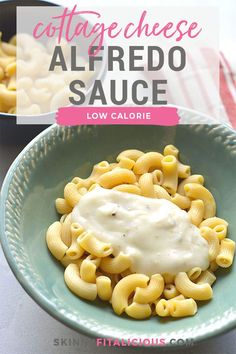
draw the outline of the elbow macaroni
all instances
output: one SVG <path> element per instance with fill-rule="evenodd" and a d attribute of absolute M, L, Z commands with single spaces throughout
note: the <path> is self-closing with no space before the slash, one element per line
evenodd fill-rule
<path fill-rule="evenodd" d="M 184 188 L 186 196 L 187 196 L 194 199 L 199 199 L 203 201 L 204 205 L 204 219 L 211 218 L 209 217 L 214 217 L 216 212 L 216 204 L 213 196 L 208 189 L 207 189 L 203 186 L 197 183 L 187 183 L 189 184 L 185 184 Z"/>
<path fill-rule="evenodd" d="M 235 242 L 232 240 L 226 238 L 221 241 L 220 250 L 220 251 L 216 258 L 216 262 L 220 267 L 227 268 L 231 266 L 232 265 L 235 252 Z"/>
<path fill-rule="evenodd" d="M 201 227 L 200 230 L 200 232 L 203 238 L 208 242 L 209 248 L 209 259 L 210 261 L 214 261 L 219 253 L 220 249 L 220 245 L 219 240 L 214 230 L 208 227 Z"/>
<path fill-rule="evenodd" d="M 145 288 L 141 288 L 137 287 L 135 291 L 134 298 L 134 302 L 137 302 L 141 304 L 145 304 L 153 302 L 159 298 L 163 292 L 164 288 L 164 282 L 163 277 L 159 274 L 156 274 L 152 275 L 149 283 L 147 287 Z"/>
<path fill-rule="evenodd" d="M 89 253 L 94 256 L 99 257 L 106 257 L 112 253 L 112 249 L 110 244 L 101 241 L 96 238 L 95 236 L 88 232 L 84 232 L 78 237 L 77 241 L 82 248 Z"/>
<path fill-rule="evenodd" d="M 68 287 L 72 292 L 81 297 L 88 300 L 95 300 L 97 296 L 97 285 L 92 283 L 89 283 L 81 279 L 79 272 L 79 268 L 77 264 L 73 264 L 71 263 L 66 267 L 64 275 L 65 282 Z"/>
<path fill-rule="evenodd" d="M 153 177 L 151 173 L 144 173 L 139 179 L 139 186 L 141 191 L 141 195 L 146 196 L 144 197 L 154 198 L 155 194 L 155 191 L 153 181 Z"/>
<path fill-rule="evenodd" d="M 171 194 L 175 194 L 177 190 L 178 182 L 178 162 L 175 156 L 170 155 L 166 155 L 161 161 L 161 164 L 164 178 L 163 187 Z"/>
<path fill-rule="evenodd" d="M 112 188 L 118 185 L 123 184 L 133 184 L 136 182 L 136 178 L 134 173 L 130 170 L 122 168 L 118 168 L 111 171 L 105 173 L 101 175 L 98 181 L 101 187 L 106 188 Z"/>
<path fill-rule="evenodd" d="M 15 114 L 16 108 L 16 44 L 14 36 L 8 43 L 1 40 L 2 34 L 0 31 L 0 112 L 12 114 Z"/>
<path fill-rule="evenodd" d="M 104 301 L 109 301 L 111 297 L 112 293 L 111 279 L 109 277 L 100 275 L 96 278 L 97 292 L 100 299 Z"/>
<path fill-rule="evenodd" d="M 191 299 L 198 300 L 208 300 L 212 298 L 213 294 L 211 286 L 207 283 L 201 284 L 197 284 L 191 281 L 186 273 L 182 272 L 179 272 L 175 278 L 175 285 L 178 291 L 186 297 L 193 298 Z"/>
<path fill-rule="evenodd" d="M 113 309 L 118 315 L 122 314 L 128 306 L 128 300 L 131 293 L 138 287 L 142 288 L 146 287 L 149 279 L 149 277 L 143 274 L 131 274 L 121 279 L 116 285 L 113 291 L 112 297 L 111 301 Z"/>
<path fill-rule="evenodd" d="M 61 234 L 62 226 L 60 222 L 54 222 L 48 229 L 47 231 L 46 238 L 47 245 L 50 251 L 56 259 L 61 260 L 65 254 L 68 248 L 61 238 Z"/>
<path fill-rule="evenodd" d="M 115 164 L 104 160 L 95 165 L 90 176 L 85 179 L 76 177 L 64 187 L 64 198 L 56 198 L 55 205 L 57 212 L 62 215 L 59 223 L 55 222 L 47 229 L 46 240 L 49 249 L 53 255 L 65 268 L 65 281 L 69 289 L 78 296 L 91 301 L 95 300 L 98 296 L 101 300 L 110 302 L 115 313 L 119 315 L 124 313 L 135 319 L 144 319 L 150 317 L 153 313 L 161 317 L 182 317 L 195 315 L 197 311 L 196 301 L 203 301 L 211 299 L 213 295 L 212 286 L 216 279 L 214 272 L 219 267 L 231 267 L 235 251 L 235 242 L 227 238 L 228 224 L 225 220 L 215 216 L 216 210 L 216 205 L 213 195 L 204 185 L 204 176 L 195 174 L 190 175 L 190 166 L 182 164 L 179 160 L 179 151 L 174 145 L 167 145 L 162 154 L 158 152 L 145 152 L 135 149 L 125 150 L 118 155 Z M 71 213 L 73 208 L 80 200 L 81 196 L 98 186 L 105 188 L 112 188 L 121 192 L 137 194 L 150 198 L 165 198 L 187 212 L 192 223 L 199 228 L 201 236 L 209 243 L 209 259 L 210 265 L 208 269 L 202 269 L 196 266 L 187 272 L 181 272 L 176 275 L 167 273 L 148 275 L 132 273 L 132 256 L 123 253 L 113 254 L 112 244 L 102 242 L 91 233 L 83 229 L 79 224 L 71 222 Z M 7 69 L 14 72 L 14 64 Z"/>
<path fill-rule="evenodd" d="M 100 258 L 96 258 L 90 255 L 85 259 L 83 260 L 80 266 L 80 275 L 82 279 L 83 280 L 89 283 L 95 283 L 96 281 L 96 271 L 99 265 L 101 260 Z"/>
<path fill-rule="evenodd" d="M 131 265 L 131 260 L 130 256 L 123 254 L 125 253 L 120 252 L 115 258 L 107 257 L 103 258 L 101 262 L 100 267 L 102 270 L 103 271 L 112 274 L 119 274 L 123 272 L 128 269 Z"/>
<path fill-rule="evenodd" d="M 149 172 L 151 168 L 157 169 L 161 168 L 161 161 L 163 157 L 163 155 L 157 152 L 149 152 L 142 155 L 136 160 L 133 170 L 135 174 L 140 175 Z"/>
<path fill-rule="evenodd" d="M 199 226 L 203 219 L 204 215 L 204 204 L 202 200 L 198 199 L 196 200 L 192 200 L 190 206 L 188 213 L 189 216 L 191 221 L 195 226 Z"/>

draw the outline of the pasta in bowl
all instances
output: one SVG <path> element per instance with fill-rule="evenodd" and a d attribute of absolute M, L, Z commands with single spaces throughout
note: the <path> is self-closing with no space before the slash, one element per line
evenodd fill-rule
<path fill-rule="evenodd" d="M 81 220 L 86 215 L 75 214 L 73 234 L 79 233 L 78 224 L 85 230 L 85 238 L 80 238 L 81 248 L 88 242 L 88 233 L 103 242 L 110 243 L 114 253 L 109 254 L 109 248 L 105 249 L 107 257 L 94 256 L 91 252 L 85 251 L 80 259 L 85 260 L 82 267 L 78 259 L 74 259 L 69 269 L 68 280 L 78 278 L 78 269 L 80 278 L 88 276 L 86 281 L 97 288 L 97 298 L 93 301 L 83 299 L 70 291 L 63 278 L 64 268 L 48 251 L 45 237 L 48 227 L 55 222 L 58 229 L 62 225 L 54 204 L 56 199 L 58 211 L 65 215 L 64 188 L 69 194 L 71 183 L 82 181 L 77 179 L 71 182 L 76 176 L 86 181 L 94 165 L 103 160 L 108 162 L 109 166 L 114 163 L 119 153 L 132 147 L 143 152 L 158 152 L 163 154 L 166 145 L 173 145 L 179 148 L 181 164 L 191 167 L 191 175 L 204 176 L 204 180 L 196 179 L 213 194 L 217 208 L 216 217 L 227 221 L 228 225 L 217 225 L 214 218 L 200 227 L 215 229 L 223 236 L 227 226 L 227 239 L 236 240 L 234 231 L 236 227 L 234 204 L 235 197 L 234 176 L 236 169 L 236 159 L 235 132 L 224 126 L 189 125 L 173 127 L 103 126 L 64 128 L 56 126 L 50 127 L 29 144 L 12 165 L 3 185 L 1 197 L 1 242 L 8 261 L 18 280 L 29 294 L 51 315 L 76 330 L 96 337 L 117 338 L 127 341 L 131 338 L 165 338 L 166 345 L 170 345 L 171 338 L 192 339 L 196 342 L 224 332 L 234 327 L 236 323 L 234 292 L 235 292 L 235 262 L 228 268 L 219 267 L 215 272 L 203 262 L 201 273 L 192 263 L 191 273 L 182 268 L 178 270 L 182 277 L 185 272 L 193 284 L 198 283 L 193 279 L 204 275 L 203 284 L 208 283 L 213 290 L 213 298 L 209 300 L 194 299 L 190 294 L 183 293 L 180 287 L 168 273 L 163 275 L 161 269 L 155 268 L 154 272 L 140 271 L 144 268 L 135 269 L 129 265 L 131 252 L 127 253 L 125 247 L 120 255 L 114 251 L 117 246 L 109 240 L 100 239 L 93 228 L 89 230 Z M 110 297 L 110 276 L 113 294 L 116 282 L 131 276 L 130 287 L 134 284 L 136 274 L 142 274 L 135 297 L 135 301 L 130 302 L 129 297 L 127 309 L 119 316 L 113 311 L 112 306 L 106 299 Z M 121 182 L 126 186 L 112 185 L 108 188 L 103 179 L 101 188 L 103 192 L 114 193 L 109 198 L 119 195 L 119 201 L 127 218 L 128 214 L 125 196 L 132 196 L 142 201 L 135 204 L 135 213 L 140 213 L 143 198 L 152 204 L 158 202 L 162 198 L 152 198 L 128 192 L 127 188 L 137 192 L 142 187 L 134 183 Z M 160 289 L 164 280 L 164 290 L 159 297 L 158 306 L 155 300 L 146 303 L 142 303 L 147 297 L 146 284 L 153 284 L 154 289 Z M 166 198 L 165 211 L 167 203 L 178 210 L 188 226 L 196 231 L 199 227 L 188 221 L 183 215 L 189 216 L 189 203 L 182 204 L 180 208 Z M 177 316 L 182 311 L 194 311 L 195 301 L 198 309 L 195 315 L 179 318 L 157 315 L 155 311 L 170 311 Z M 81 198 L 74 200 L 75 204 L 92 202 L 83 198 L 94 197 L 98 192 L 95 188 L 83 195 L 86 190 L 80 190 Z M 151 173 L 155 185 L 160 186 L 161 173 L 148 170 L 140 174 Z M 131 250 L 135 251 L 137 264 L 142 267 L 142 258 L 138 257 L 139 242 L 132 244 Z M 154 314 L 143 320 L 132 318 L 133 313 L 137 317 L 150 312 L 149 305 Z M 108 218 L 111 210 L 107 207 L 102 209 L 100 217 Z M 203 241 L 200 245 L 207 245 L 209 240 L 197 231 L 198 237 Z M 180 302 L 181 309 L 167 301 L 178 296 L 175 300 Z M 179 110 L 180 115 L 196 116 L 196 114 L 183 110 Z M 213 271 L 217 279 L 213 283 L 207 276 Z M 78 252 L 70 248 L 70 257 L 78 257 Z M 178 183 L 178 194 L 183 195 L 184 187 Z M 69 248 L 67 244 L 62 253 L 62 259 Z M 172 234 L 174 225 L 170 224 L 168 234 Z M 203 201 L 195 203 L 195 207 L 202 207 Z M 74 207 L 70 206 L 65 214 L 69 214 Z M 143 250 L 151 250 L 144 242 Z M 110 275 L 113 268 L 119 273 Z M 116 218 L 122 222 L 118 215 L 109 217 Z M 117 166 L 113 165 L 111 171 L 115 171 Z M 121 263 L 127 269 L 119 268 Z M 153 221 L 155 224 L 155 213 L 153 212 Z M 82 187 L 88 190 L 92 186 Z M 185 284 L 181 278 L 179 284 Z M 171 197 L 175 194 L 167 192 Z M 162 202 L 158 207 L 163 208 Z M 144 221 L 147 216 L 143 213 Z"/>
<path fill-rule="evenodd" d="M 13 36 L 8 42 L 2 41 L 2 34 L 0 31 L 0 112 L 3 112 L 11 114 L 16 114 L 16 36 Z"/>
<path fill-rule="evenodd" d="M 88 49 L 91 42 L 86 38 L 80 40 L 79 53 L 75 55 L 76 65 L 85 68 L 79 73 L 75 71 L 64 71 L 57 68 L 54 70 L 49 70 L 54 48 L 56 44 L 55 40 L 50 40 L 46 43 L 35 40 L 33 36 L 28 33 L 32 32 L 24 26 L 24 15 L 20 16 L 18 23 L 18 32 L 16 26 L 17 6 L 22 7 L 22 0 L 0 1 L 0 102 L 0 118 L 15 120 L 16 115 L 20 116 L 30 124 L 35 125 L 35 119 L 30 120 L 30 116 L 37 117 L 38 121 L 46 125 L 55 123 L 55 113 L 60 106 L 72 105 L 69 100 L 71 93 L 69 85 L 74 79 L 81 79 L 86 84 L 83 93 L 86 100 L 92 89 L 93 85 L 95 79 L 103 81 L 106 71 L 107 59 L 106 55 L 102 55 L 102 61 L 96 65 L 96 70 L 90 71 L 88 65 Z M 24 0 L 24 6 L 34 7 L 43 6 L 55 7 L 55 11 L 57 11 L 58 4 L 44 0 Z M 70 56 L 70 47 L 62 37 L 61 46 L 66 63 L 69 68 Z M 88 30 L 92 28 L 92 24 L 89 20 L 88 25 Z M 15 130 L 20 128 L 16 128 L 12 125 L 10 128 Z"/>
<path fill-rule="evenodd" d="M 18 0 L 14 0 L 10 1 L 1 1 L 0 6 L 0 80 L 0 118 L 4 118 L 5 121 L 9 117 L 9 122 L 14 120 L 16 113 L 17 91 L 16 75 L 17 63 L 16 65 L 17 57 L 17 53 L 16 18 L 17 6 L 22 6 L 22 1 Z M 55 6 L 55 4 L 41 0 L 24 0 L 24 6 Z M 8 129 L 17 129 L 13 125 Z M 0 124 L 4 124 L 2 120 Z"/>
<path fill-rule="evenodd" d="M 66 267 L 64 275 L 65 282 L 71 291 L 82 298 L 93 301 L 98 297 L 102 300 L 111 302 L 114 312 L 120 316 L 123 312 L 134 319 L 145 319 L 155 314 L 161 317 L 181 317 L 195 315 L 197 311 L 197 301 L 210 300 L 213 296 L 212 285 L 216 279 L 214 272 L 219 267 L 227 268 L 232 265 L 235 251 L 235 242 L 227 237 L 228 222 L 216 216 L 216 203 L 212 194 L 204 185 L 204 176 L 191 173 L 191 167 L 180 162 L 178 158 L 179 150 L 173 145 L 167 145 L 162 152 L 145 152 L 135 149 L 128 149 L 118 155 L 115 162 L 102 161 L 95 165 L 89 177 L 84 179 L 76 176 L 64 187 L 64 198 L 57 198 L 55 204 L 58 213 L 62 215 L 60 221 L 56 221 L 48 228 L 46 239 L 48 247 L 54 257 Z"/>

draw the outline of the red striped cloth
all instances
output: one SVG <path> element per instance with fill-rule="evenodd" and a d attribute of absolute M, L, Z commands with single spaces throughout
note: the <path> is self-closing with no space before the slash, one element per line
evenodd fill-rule
<path fill-rule="evenodd" d="M 223 104 L 230 124 L 236 129 L 236 77 L 235 79 L 236 73 L 234 73 L 228 61 L 222 52 L 220 55 L 220 93 L 221 99 Z"/>
<path fill-rule="evenodd" d="M 236 129 L 236 70 L 234 71 L 225 56 L 221 52 L 219 57 L 217 52 L 209 48 L 204 47 L 199 49 L 196 56 L 194 53 L 188 53 L 188 62 L 189 64 L 187 72 L 180 72 L 174 77 L 172 73 L 162 70 L 155 72 L 145 71 L 145 75 L 149 80 L 158 79 L 168 79 L 168 88 L 166 94 L 167 102 L 176 105 L 192 109 L 201 112 L 218 120 L 219 122 L 228 124 Z M 217 58 L 219 59 L 219 77 L 217 67 Z"/>

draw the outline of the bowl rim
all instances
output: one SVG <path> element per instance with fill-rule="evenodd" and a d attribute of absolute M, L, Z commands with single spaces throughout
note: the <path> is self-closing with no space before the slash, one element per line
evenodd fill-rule
<path fill-rule="evenodd" d="M 99 337 L 107 339 L 105 331 L 98 332 L 97 330 L 85 325 L 81 325 L 80 323 L 75 324 L 74 321 L 65 316 L 60 312 L 57 309 L 50 301 L 31 284 L 28 281 L 22 274 L 19 269 L 11 252 L 5 231 L 5 206 L 11 181 L 17 167 L 27 151 L 37 142 L 41 140 L 45 136 L 53 129 L 57 129 L 58 125 L 57 124 L 53 124 L 40 133 L 26 145 L 24 149 L 20 152 L 11 165 L 5 177 L 1 188 L 0 199 L 0 242 L 6 259 L 15 277 L 26 292 L 38 305 L 55 319 L 74 330 L 82 333 L 90 337 L 97 338 Z M 236 319 L 230 319 L 227 323 L 220 326 L 209 332 L 194 337 L 194 345 L 195 345 L 206 340 L 225 333 L 235 328 L 236 326 Z M 148 348 L 151 347 L 158 350 L 162 349 L 163 350 L 171 348 L 180 348 L 184 346 L 184 344 L 171 344 L 168 342 L 163 346 L 144 346 Z M 231 127 L 225 124 L 219 123 L 214 125 L 221 126 L 225 128 L 236 136 L 236 131 Z M 174 106 L 178 109 L 186 111 L 203 116 L 203 114 L 194 110 L 183 108 L 184 107 Z M 113 335 L 109 334 L 109 338 L 116 339 L 121 339 Z M 135 348 L 143 348 L 143 346 L 138 346 Z"/>

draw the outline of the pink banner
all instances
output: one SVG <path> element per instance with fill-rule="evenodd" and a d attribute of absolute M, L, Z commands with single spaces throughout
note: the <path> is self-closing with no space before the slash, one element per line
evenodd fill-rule
<path fill-rule="evenodd" d="M 64 107 L 59 109 L 57 113 L 56 120 L 59 125 L 73 126 L 80 125 L 144 125 L 150 125 L 173 126 L 179 124 L 179 116 L 176 108 L 164 106 L 154 107 L 109 107 L 96 107 L 92 106 L 86 107 L 81 107 L 71 106 L 69 107 Z"/>

